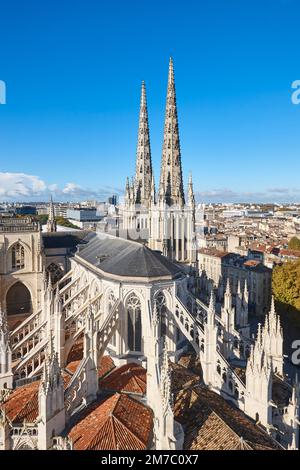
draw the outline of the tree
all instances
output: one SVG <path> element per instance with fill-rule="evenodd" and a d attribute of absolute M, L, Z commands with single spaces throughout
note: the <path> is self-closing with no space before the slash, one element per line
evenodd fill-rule
<path fill-rule="evenodd" d="M 288 248 L 292 250 L 296 250 L 300 251 L 300 239 L 295 236 L 291 238 L 288 244 Z"/>
<path fill-rule="evenodd" d="M 77 226 L 73 224 L 67 219 L 64 218 L 60 216 L 59 216 L 55 218 L 57 225 L 58 225 L 70 228 L 78 229 L 78 226 Z"/>
<path fill-rule="evenodd" d="M 273 271 L 272 282 L 272 287 L 274 295 L 276 300 L 282 303 L 289 305 L 295 309 L 300 310 L 300 260 L 295 261 L 289 261 L 285 264 L 276 266 Z"/>

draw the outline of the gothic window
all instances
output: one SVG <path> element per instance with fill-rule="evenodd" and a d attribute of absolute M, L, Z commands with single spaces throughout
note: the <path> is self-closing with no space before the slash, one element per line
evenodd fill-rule
<path fill-rule="evenodd" d="M 134 351 L 141 352 L 141 305 L 140 301 L 136 295 L 132 294 L 129 298 L 127 304 L 127 310 L 128 332 L 128 336 L 127 340 L 128 344 L 128 348 L 130 351 Z"/>
<path fill-rule="evenodd" d="M 167 311 L 166 300 L 164 295 L 161 291 L 157 296 L 155 300 L 157 309 L 157 313 L 160 319 L 161 327 L 161 336 L 165 336 L 167 333 Z"/>
<path fill-rule="evenodd" d="M 108 304 L 107 302 L 108 310 L 108 314 L 110 314 L 111 313 L 114 306 L 116 300 L 113 292 L 111 291 L 110 290 L 108 297 Z M 116 333 L 114 333 L 110 341 L 110 344 L 115 347 L 116 345 Z"/>
<path fill-rule="evenodd" d="M 63 270 L 59 266 L 54 263 L 51 263 L 47 268 L 46 270 L 48 274 L 49 274 L 51 279 L 51 283 L 54 284 L 56 283 L 62 278 L 63 274 Z"/>
<path fill-rule="evenodd" d="M 24 248 L 20 243 L 16 243 L 12 248 L 11 253 L 12 251 L 12 269 L 23 269 L 25 266 L 25 253 Z"/>

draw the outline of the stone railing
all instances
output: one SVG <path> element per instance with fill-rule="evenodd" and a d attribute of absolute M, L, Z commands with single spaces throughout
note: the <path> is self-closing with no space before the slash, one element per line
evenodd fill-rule
<path fill-rule="evenodd" d="M 86 366 L 89 358 L 83 358 L 72 378 L 66 389 L 64 393 L 65 407 L 67 418 L 69 419 L 74 411 L 84 402 L 87 395 L 86 370 Z"/>
<path fill-rule="evenodd" d="M 42 313 L 42 309 L 37 312 L 32 314 L 27 318 L 18 326 L 10 333 L 10 339 L 12 350 L 14 347 L 14 345 L 18 343 L 25 338 L 31 335 L 32 331 L 36 329 L 39 325 L 41 321 Z"/>
<path fill-rule="evenodd" d="M 20 379 L 26 378 L 30 378 L 41 372 L 43 365 L 45 357 L 46 347 L 47 349 L 48 341 L 46 337 L 41 341 L 24 356 L 19 359 L 16 364 L 13 365 L 14 380 L 16 381 Z"/>

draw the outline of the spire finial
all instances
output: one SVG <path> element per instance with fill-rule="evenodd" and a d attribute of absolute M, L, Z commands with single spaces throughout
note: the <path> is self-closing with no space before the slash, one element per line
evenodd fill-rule
<path fill-rule="evenodd" d="M 147 105 L 146 98 L 146 89 L 145 82 L 143 79 L 141 87 L 141 106 L 145 106 Z"/>
<path fill-rule="evenodd" d="M 169 63 L 169 84 L 172 83 L 174 83 L 174 67 L 173 60 L 172 56 L 170 56 Z"/>

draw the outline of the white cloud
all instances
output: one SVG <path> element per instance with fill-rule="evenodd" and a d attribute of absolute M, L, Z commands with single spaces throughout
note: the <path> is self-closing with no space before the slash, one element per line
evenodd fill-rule
<path fill-rule="evenodd" d="M 288 202 L 300 202 L 299 189 L 295 188 L 288 189 L 286 188 L 271 188 L 264 191 L 251 192 L 251 191 L 239 192 L 224 188 L 218 189 L 194 192 L 197 202 L 222 202 L 226 203 L 239 202 L 259 202 L 263 203 Z"/>
<path fill-rule="evenodd" d="M 77 201 L 89 199 L 105 200 L 114 193 L 120 196 L 124 195 L 124 189 L 110 186 L 105 186 L 95 189 L 86 188 L 74 182 L 68 182 L 62 187 L 55 183 L 48 184 L 38 176 L 22 173 L 0 172 L 0 200 L 4 201 L 8 200 L 27 201 L 44 201 L 48 200 L 51 193 L 56 201 Z M 195 195 L 198 202 L 296 202 L 300 202 L 300 189 L 298 188 L 272 187 L 260 192 L 240 192 L 232 190 L 228 188 L 210 189 L 196 192 Z"/>
<path fill-rule="evenodd" d="M 0 197 L 5 198 L 16 198 L 29 197 L 33 195 L 38 195 L 43 193 L 47 188 L 45 182 L 36 176 L 22 173 L 18 173 L 0 172 Z"/>
<path fill-rule="evenodd" d="M 83 187 L 74 182 L 68 182 L 61 188 L 57 183 L 48 184 L 37 176 L 23 173 L 0 172 L 0 200 L 4 201 L 9 200 L 23 201 L 46 200 L 50 197 L 50 193 L 59 201 L 63 201 L 70 200 L 77 201 L 85 199 L 93 199 L 104 200 L 113 194 L 121 195 L 124 191 L 122 189 L 106 186 L 95 190 Z"/>
<path fill-rule="evenodd" d="M 65 194 L 77 194 L 82 192 L 84 190 L 78 184 L 70 182 L 71 183 L 67 183 L 65 187 L 63 188 L 62 192 Z"/>

